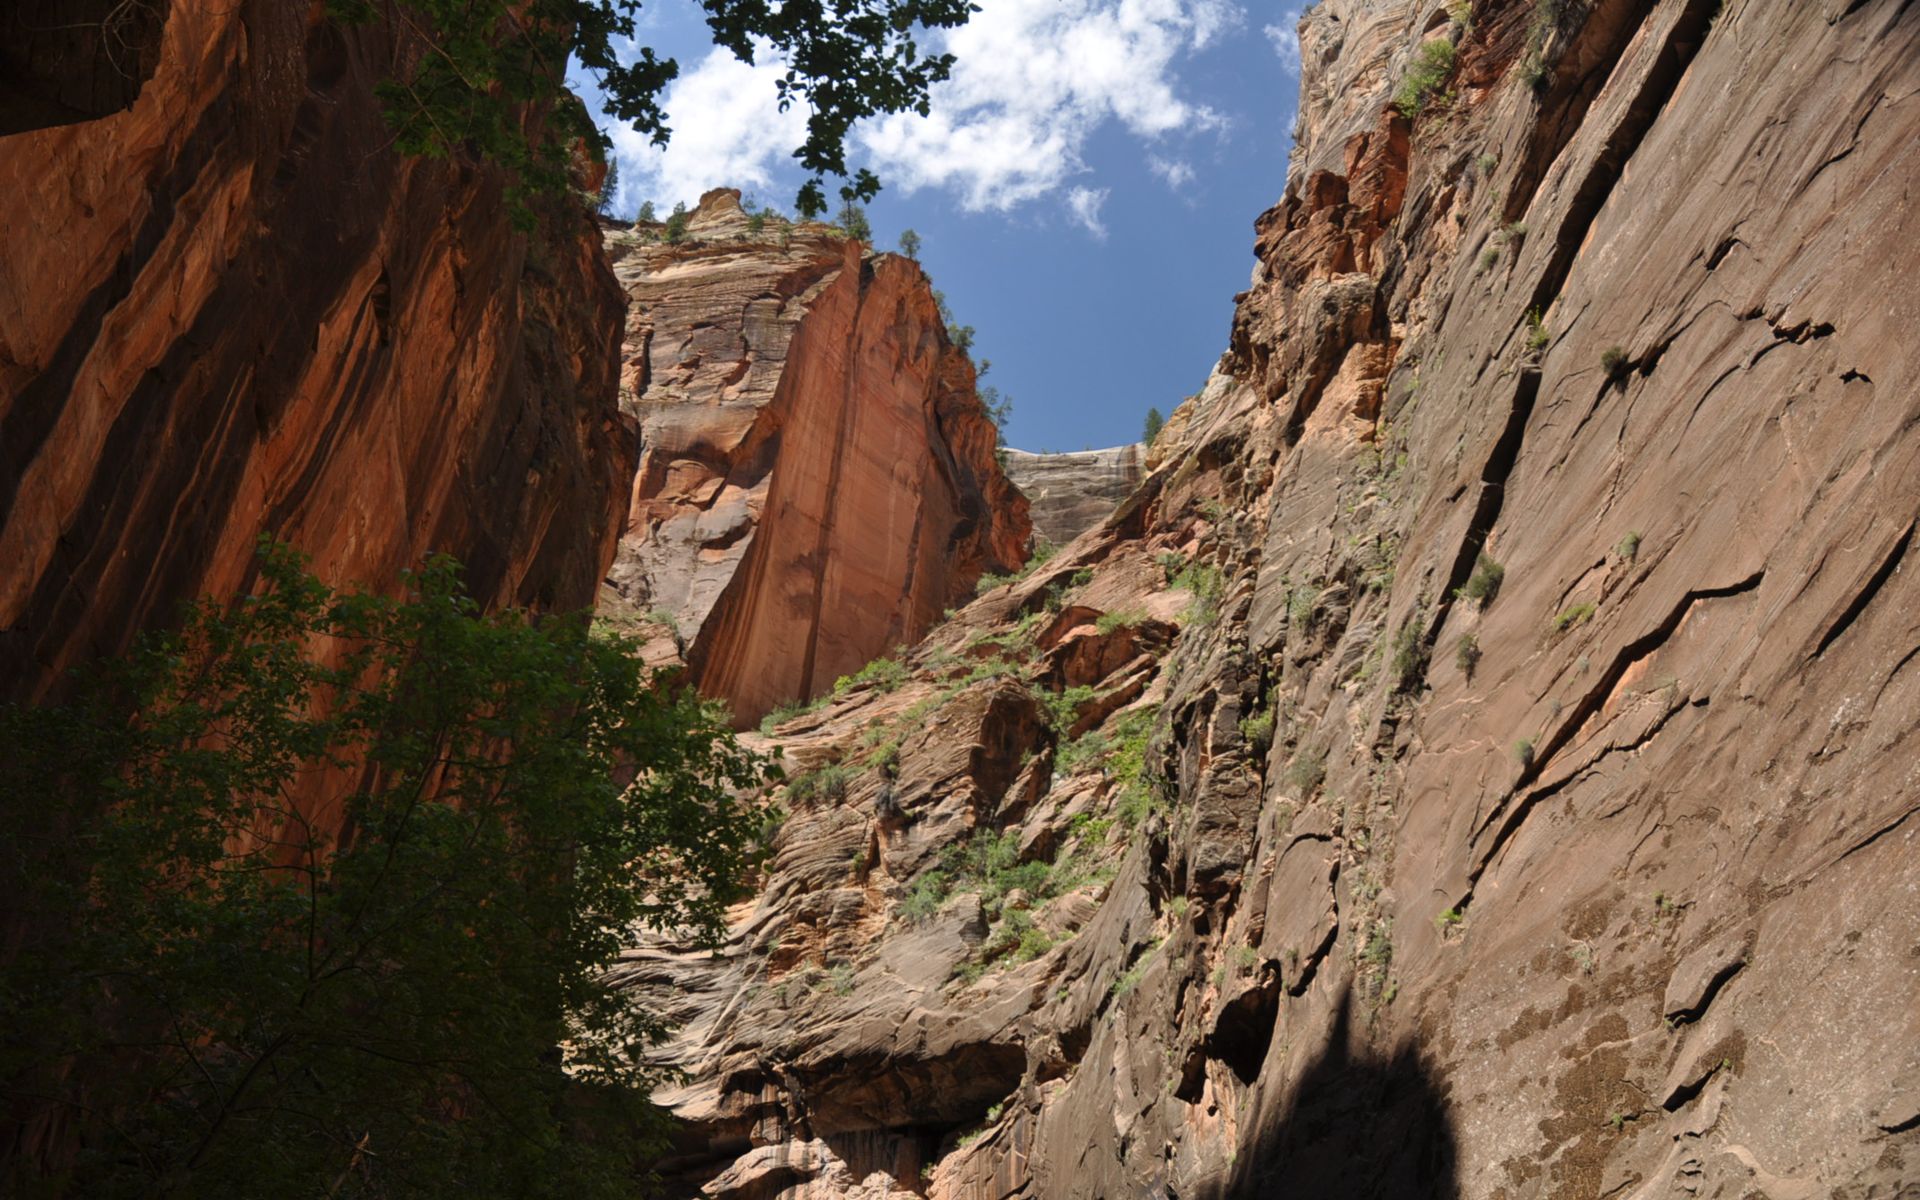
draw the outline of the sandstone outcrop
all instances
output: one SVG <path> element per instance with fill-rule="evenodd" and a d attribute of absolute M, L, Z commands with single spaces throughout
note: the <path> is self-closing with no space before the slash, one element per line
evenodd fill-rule
<path fill-rule="evenodd" d="M 1914 195 L 1920 191 L 1920 23 L 1902 0 L 1327 2 L 1304 25 L 1303 133 L 1284 198 L 1257 223 L 1259 266 L 1215 377 L 1162 430 L 1157 467 L 1115 513 L 1033 574 L 985 594 L 912 650 L 907 677 L 854 688 L 776 729 L 793 778 L 767 878 L 717 957 L 662 943 L 635 947 L 620 971 L 686 1020 L 666 1054 L 688 1081 L 659 1097 L 684 1119 L 672 1184 L 684 1196 L 1183 1197 L 1900 1197 L 1920 1181 L 1920 621 L 1912 545 L 1920 511 L 1920 392 L 1915 391 Z M 1388 105 L 1420 41 L 1457 42 L 1454 62 L 1416 120 Z"/>
<path fill-rule="evenodd" d="M 632 435 L 615 406 L 619 296 L 590 218 L 570 202 L 545 209 L 532 236 L 510 228 L 496 169 L 395 155 L 372 88 L 412 51 L 377 26 L 341 29 L 317 6 L 178 0 L 138 11 L 167 14 L 151 76 L 125 112 L 0 139 L 0 494 L 0 694 L 39 696 L 70 666 L 123 649 L 136 631 L 172 620 L 177 603 L 195 596 L 233 597 L 250 586 L 255 536 L 268 531 L 308 552 L 323 579 L 389 589 L 429 551 L 454 553 L 483 603 L 583 608 L 609 560 L 633 460 Z"/>
<path fill-rule="evenodd" d="M 1006 572 L 1025 560 L 1029 533 L 1026 504 L 994 458 L 997 432 L 975 393 L 973 364 L 948 339 L 929 285 L 916 263 L 896 255 L 864 256 L 862 245 L 820 226 L 746 215 L 735 190 L 717 189 L 689 217 L 686 240 L 669 244 L 659 230 L 610 230 L 608 248 L 629 303 L 621 403 L 641 424 L 640 461 L 606 607 L 647 613 L 672 625 L 695 682 L 749 724 L 780 703 L 816 696 L 891 647 L 916 640 L 986 572 Z"/>
<path fill-rule="evenodd" d="M 1062 546 L 1106 518 L 1143 480 L 1145 449 L 1140 443 L 1100 450 L 1036 454 L 1010 449 L 1005 451 L 1006 473 L 1029 499 L 1035 535 Z"/>

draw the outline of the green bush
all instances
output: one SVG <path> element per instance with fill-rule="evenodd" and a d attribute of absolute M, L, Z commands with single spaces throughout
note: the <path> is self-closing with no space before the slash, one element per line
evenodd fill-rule
<path fill-rule="evenodd" d="M 1621 381 L 1630 372 L 1631 364 L 1622 348 L 1616 345 L 1603 350 L 1601 357 L 1601 364 L 1604 375 L 1611 382 Z"/>
<path fill-rule="evenodd" d="M 1456 644 L 1456 664 L 1460 671 L 1470 680 L 1481 658 L 1481 651 L 1475 634 L 1469 633 L 1460 636 Z"/>
<path fill-rule="evenodd" d="M 1588 601 L 1571 606 L 1557 615 L 1552 622 L 1554 632 L 1563 632 L 1569 628 L 1582 624 L 1591 619 L 1595 612 L 1595 605 Z"/>
<path fill-rule="evenodd" d="M 1616 545 L 1616 553 L 1624 560 L 1631 562 L 1635 560 L 1642 541 L 1642 535 L 1637 531 L 1631 531 Z"/>
<path fill-rule="evenodd" d="M 843 696 L 857 687 L 870 686 L 876 691 L 884 694 L 894 691 L 910 677 L 910 670 L 904 663 L 889 657 L 881 657 L 872 660 L 852 675 L 837 678 L 833 691 L 834 696 Z"/>
<path fill-rule="evenodd" d="M 842 764 L 832 763 L 802 774 L 791 781 L 788 787 L 788 799 L 797 803 L 807 803 L 815 800 L 838 801 L 844 798 L 852 773 L 850 769 Z"/>
<path fill-rule="evenodd" d="M 1285 781 L 1293 787 L 1302 799 L 1309 797 L 1319 789 L 1324 781 L 1326 772 L 1326 755 L 1324 750 L 1314 749 L 1304 749 L 1298 752 L 1288 768 L 1284 777 Z"/>
<path fill-rule="evenodd" d="M 1452 41 L 1445 37 L 1434 37 L 1422 43 L 1394 96 L 1393 104 L 1409 120 L 1416 118 L 1432 103 L 1441 85 L 1454 70 L 1456 51 Z"/>
<path fill-rule="evenodd" d="M 1527 334 L 1525 341 L 1526 350 L 1531 354 L 1538 354 L 1549 345 L 1551 338 L 1544 326 L 1543 318 L 1537 309 L 1530 309 L 1526 315 Z"/>
<path fill-rule="evenodd" d="M 1475 602 L 1482 608 L 1487 607 L 1496 599 L 1504 579 L 1504 566 L 1483 552 L 1477 557 L 1475 569 L 1468 581 L 1460 590 L 1460 595 Z"/>

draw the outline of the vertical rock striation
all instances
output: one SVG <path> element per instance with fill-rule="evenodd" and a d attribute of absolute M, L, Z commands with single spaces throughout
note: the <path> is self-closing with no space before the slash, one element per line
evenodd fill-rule
<path fill-rule="evenodd" d="M 570 203 L 548 207 L 530 236 L 509 227 L 497 170 L 394 155 L 372 88 L 415 51 L 377 27 L 342 30 L 316 5 L 173 0 L 158 38 L 152 75 L 124 113 L 0 138 L 0 490 L 0 693 L 40 695 L 71 665 L 122 649 L 137 630 L 169 621 L 184 598 L 234 596 L 249 587 L 255 536 L 267 531 L 311 553 L 320 576 L 388 589 L 429 551 L 458 555 L 483 603 L 586 606 L 610 556 L 632 460 L 631 436 L 614 405 L 620 301 L 591 220 Z"/>
<path fill-rule="evenodd" d="M 660 1097 L 686 1120 L 675 1186 L 724 1198 L 921 1193 L 936 1197 L 1746 1198 L 1907 1196 L 1920 1176 L 1920 572 L 1920 393 L 1913 387 L 1920 295 L 1911 285 L 1920 182 L 1920 20 L 1903 0 L 1326 1 L 1303 21 L 1302 131 L 1285 195 L 1256 225 L 1259 264 L 1214 379 L 1167 421 L 1148 478 L 1108 519 L 1030 577 L 984 594 L 912 651 L 908 678 L 858 687 L 776 730 L 795 779 L 765 884 L 718 957 L 662 943 L 635 947 L 620 970 L 686 1020 L 668 1055 L 689 1081 Z M 1388 103 L 1424 41 L 1455 51 L 1413 120 Z"/>
<path fill-rule="evenodd" d="M 640 420 L 642 449 L 626 530 L 609 582 L 621 603 L 672 619 L 696 682 L 709 694 L 727 698 L 741 722 L 750 723 L 781 702 L 815 696 L 893 645 L 915 641 L 987 571 L 1006 571 L 1024 560 L 1029 533 L 1026 502 L 1004 477 L 994 455 L 997 433 L 975 394 L 972 363 L 948 342 L 927 279 L 913 262 L 893 254 L 864 259 L 859 243 L 829 234 L 823 226 L 749 223 L 735 191 L 710 191 L 690 218 L 687 241 L 671 244 L 617 231 L 609 235 L 616 269 L 630 300 L 622 403 Z"/>

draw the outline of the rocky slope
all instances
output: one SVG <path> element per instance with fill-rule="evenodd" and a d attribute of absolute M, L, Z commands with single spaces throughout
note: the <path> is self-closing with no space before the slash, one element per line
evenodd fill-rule
<path fill-rule="evenodd" d="M 695 682 L 751 724 L 780 702 L 816 696 L 884 650 L 920 637 L 987 572 L 1005 572 L 1025 560 L 1029 533 L 1026 501 L 1008 482 L 994 456 L 997 432 L 974 392 L 974 366 L 949 342 L 930 287 L 916 264 L 897 255 L 864 256 L 862 245 L 820 226 L 746 215 L 735 190 L 710 191 L 690 217 L 684 241 L 666 242 L 660 228 L 609 231 L 609 250 L 630 306 L 624 347 L 623 406 L 641 425 L 641 459 L 604 611 L 649 615 L 672 625 Z"/>
<path fill-rule="evenodd" d="M 1007 475 L 1031 501 L 1035 535 L 1062 546 L 1106 518 L 1143 480 L 1145 449 L 1140 443 L 1100 450 L 1036 454 L 1010 449 L 1005 452 Z"/>
<path fill-rule="evenodd" d="M 986 594 L 933 632 L 903 663 L 777 729 L 793 770 L 772 863 L 720 954 L 639 945 L 619 971 L 686 1021 L 667 1053 L 688 1081 L 660 1095 L 685 1121 L 672 1187 L 719 1197 L 933 1196 L 1748 1197 L 1905 1197 L 1920 1176 L 1920 584 L 1909 555 L 1920 512 L 1920 393 L 1913 388 L 1920 12 L 1900 0 L 1481 0 L 1470 5 L 1328 0 L 1304 20 L 1303 123 L 1286 194 L 1257 224 L 1259 264 L 1218 374 L 1162 431 L 1159 464 L 1119 510 L 1029 576 Z M 1418 56 L 1444 64 L 1412 122 L 1387 103 Z"/>
<path fill-rule="evenodd" d="M 342 30 L 317 6 L 175 0 L 154 35 L 152 75 L 124 113 L 0 138 L 0 473 L 0 695 L 37 695 L 71 665 L 122 649 L 135 631 L 170 619 L 183 598 L 236 595 L 249 585 L 255 536 L 268 531 L 310 552 L 323 579 L 386 588 L 430 550 L 456 554 L 483 602 L 584 607 L 608 562 L 632 462 L 632 435 L 614 405 L 619 296 L 592 223 L 575 203 L 554 204 L 531 237 L 510 228 L 495 170 L 394 155 L 372 88 L 413 51 L 376 26 Z M 40 77 L 80 79 L 94 68 L 83 44 L 75 61 L 33 56 Z M 11 107 L 10 127 L 32 122 L 26 107 Z"/>

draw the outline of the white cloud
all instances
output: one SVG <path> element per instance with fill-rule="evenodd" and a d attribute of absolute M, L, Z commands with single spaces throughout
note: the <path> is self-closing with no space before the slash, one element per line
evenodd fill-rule
<path fill-rule="evenodd" d="M 1096 132 L 1112 124 L 1159 151 L 1149 163 L 1173 187 L 1189 182 L 1193 172 L 1168 145 L 1225 126 L 1222 115 L 1188 97 L 1178 74 L 1184 61 L 1245 22 L 1245 12 L 1232 0 L 979 0 L 980 9 L 963 28 L 931 35 L 924 49 L 955 54 L 952 78 L 934 89 L 931 115 L 896 114 L 863 123 L 854 131 L 850 157 L 873 168 L 892 189 L 947 189 L 969 210 L 1007 210 L 1066 188 L 1089 171 L 1084 151 Z M 781 194 L 797 183 L 790 153 L 806 136 L 803 106 L 779 113 L 774 86 L 786 64 L 763 51 L 756 66 L 740 63 L 724 50 L 713 49 L 676 79 L 662 99 L 674 134 L 665 152 L 624 128 L 611 130 L 621 162 L 623 198 L 691 202 L 709 187 L 730 186 Z M 1068 194 L 1073 213 L 1092 231 L 1105 191 L 1079 185 Z"/>
<path fill-rule="evenodd" d="M 1158 156 L 1150 155 L 1146 161 L 1150 170 L 1165 181 L 1169 187 L 1177 191 L 1191 183 L 1195 177 L 1194 169 L 1185 161 L 1164 159 Z"/>
<path fill-rule="evenodd" d="M 622 167 L 621 194 L 634 208 L 642 197 L 666 206 L 679 202 L 694 203 L 707 189 L 724 186 L 767 191 L 774 182 L 776 165 L 784 165 L 805 136 L 806 110 L 800 103 L 780 113 L 774 83 L 786 70 L 781 60 L 763 52 L 754 66 L 739 61 L 727 50 L 715 48 L 671 84 L 662 99 L 673 135 L 664 151 L 621 122 L 610 129 Z"/>
<path fill-rule="evenodd" d="M 1301 68 L 1301 51 L 1297 28 L 1302 15 L 1302 9 L 1295 8 L 1283 12 L 1277 22 L 1263 27 L 1263 32 L 1273 44 L 1276 53 L 1281 60 L 1283 69 L 1287 74 L 1297 76 Z"/>
<path fill-rule="evenodd" d="M 1096 239 L 1104 240 L 1107 235 L 1107 230 L 1100 216 L 1101 209 L 1111 190 L 1104 188 L 1098 190 L 1077 186 L 1069 189 L 1066 199 L 1068 209 L 1074 219 L 1091 233 Z"/>
<path fill-rule="evenodd" d="M 952 78 L 935 90 L 933 115 L 895 114 L 862 131 L 861 140 L 882 176 L 908 191 L 931 186 L 954 190 L 967 209 L 1006 209 L 1053 191 L 1086 169 L 1082 151 L 1096 130 L 1111 121 L 1148 143 L 1223 125 L 1221 115 L 1182 96 L 1176 67 L 1179 59 L 1207 45 L 1241 16 L 1226 0 L 985 0 L 968 25 L 948 35 L 945 47 L 957 56 Z"/>

